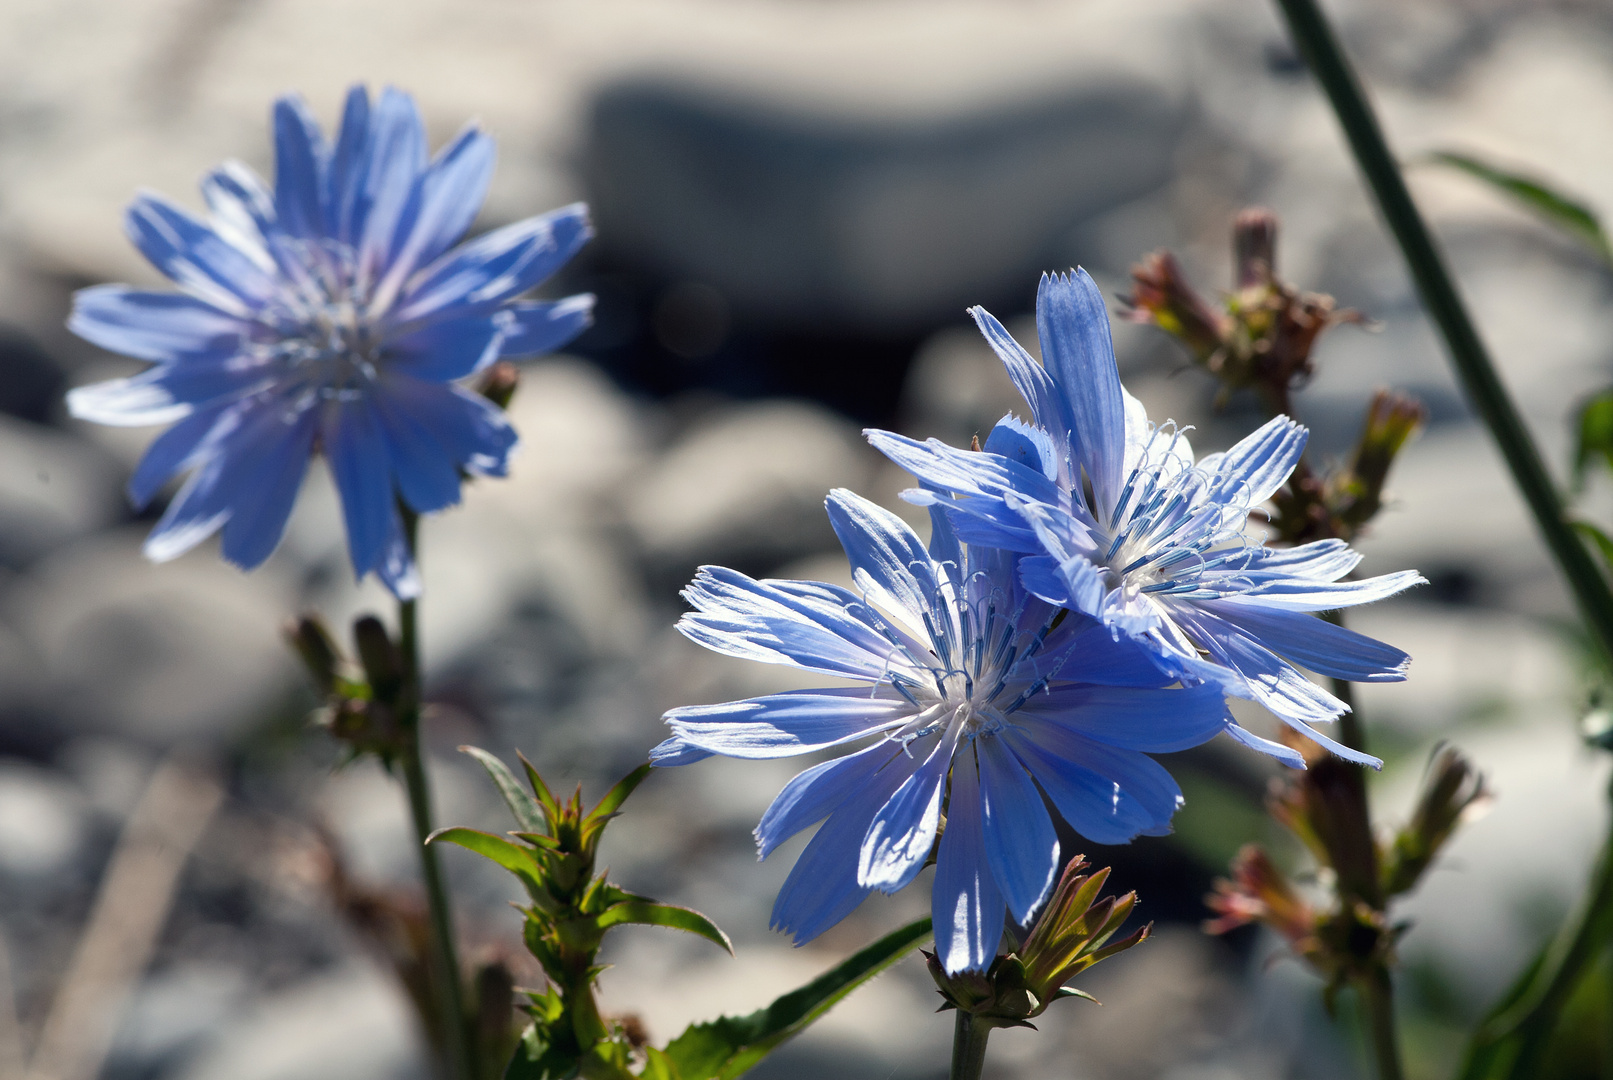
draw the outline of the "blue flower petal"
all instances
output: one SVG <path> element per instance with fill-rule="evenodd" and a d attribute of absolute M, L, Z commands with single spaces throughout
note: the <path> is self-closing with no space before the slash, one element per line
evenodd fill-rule
<path fill-rule="evenodd" d="M 857 868 L 858 885 L 893 894 L 907 885 L 922 869 L 930 854 L 939 825 L 946 779 L 952 758 L 957 733 L 949 732 L 938 738 L 925 760 L 874 814 L 862 843 Z"/>
<path fill-rule="evenodd" d="M 273 376 L 258 365 L 240 367 L 211 363 L 161 366 L 129 378 L 108 381 L 70 390 L 67 396 L 68 411 L 76 418 L 113 426 L 146 426 L 174 422 L 190 414 L 196 406 L 238 398 L 264 388 Z"/>
<path fill-rule="evenodd" d="M 947 828 L 940 843 L 932 895 L 932 917 L 937 956 L 947 973 L 986 969 L 995 958 L 1004 928 L 1006 905 L 985 857 L 987 846 L 982 825 L 980 788 L 974 763 L 966 758 L 953 769 Z"/>
<path fill-rule="evenodd" d="M 1294 768 L 1303 770 L 1307 768 L 1303 755 L 1296 750 L 1281 743 L 1265 739 L 1236 724 L 1229 724 L 1225 732 L 1237 741 L 1257 751 L 1270 756 Z"/>
<path fill-rule="evenodd" d="M 249 316 L 273 297 L 276 287 L 272 278 L 251 257 L 179 207 L 158 196 L 148 193 L 138 196 L 125 214 L 126 229 L 133 243 L 151 263 L 190 294 L 227 313 L 239 316 Z"/>
<path fill-rule="evenodd" d="M 1299 461 L 1308 439 L 1308 430 L 1285 416 L 1276 416 L 1236 444 L 1221 457 L 1217 465 L 1208 458 L 1200 462 L 1201 468 L 1216 468 L 1217 483 L 1208 496 L 1211 501 L 1257 507 L 1269 500 L 1284 483 Z"/>
<path fill-rule="evenodd" d="M 1057 630 L 1048 636 L 1045 653 L 1058 659 L 1058 680 L 1113 687 L 1159 688 L 1176 681 L 1161 670 L 1151 652 L 1129 637 L 1116 637 L 1109 627 L 1095 619 L 1072 611 Z M 1020 565 L 1031 561 L 1026 557 Z"/>
<path fill-rule="evenodd" d="M 1372 602 L 1390 597 L 1416 585 L 1426 584 L 1426 579 L 1417 571 L 1402 571 L 1366 579 L 1328 583 L 1307 579 L 1287 579 L 1265 583 L 1242 595 L 1252 600 L 1258 599 L 1263 606 L 1299 612 L 1312 612 L 1330 610 Z"/>
<path fill-rule="evenodd" d="M 959 450 L 933 439 L 923 443 L 887 431 L 865 428 L 864 435 L 875 448 L 930 487 L 964 497 L 1000 502 L 1006 492 L 1025 500 L 1056 506 L 1063 501 L 1059 488 L 1039 470 L 993 453 Z"/>
<path fill-rule="evenodd" d="M 940 505 L 932 505 L 929 509 L 931 532 L 928 550 L 930 558 L 937 564 L 950 567 L 949 573 L 955 576 L 961 572 L 964 564 L 964 556 L 955 530 L 949 517 Z"/>
<path fill-rule="evenodd" d="M 664 740 L 650 751 L 649 757 L 652 764 L 658 767 L 672 767 L 685 765 L 708 759 L 713 756 L 710 752 L 693 747 L 674 735 Z"/>
<path fill-rule="evenodd" d="M 764 859 L 781 844 L 802 830 L 822 820 L 837 808 L 850 802 L 862 791 L 874 775 L 892 762 L 901 751 L 897 745 L 881 741 L 861 751 L 814 766 L 798 774 L 775 797 L 754 831 L 758 849 L 758 857 Z M 690 746 L 679 739 L 681 746 Z"/>
<path fill-rule="evenodd" d="M 510 453 L 518 441 L 516 433 L 503 412 L 486 399 L 455 386 L 439 384 L 412 378 L 400 372 L 389 372 L 373 387 L 372 397 L 384 408 L 412 416 L 422 428 L 428 430 L 457 464 L 473 474 L 499 476 L 506 475 Z"/>
<path fill-rule="evenodd" d="M 502 343 L 500 355 L 507 358 L 544 354 L 567 345 L 592 324 L 595 299 L 594 294 L 578 294 L 555 301 L 525 301 L 513 303 L 506 308 L 512 318 Z"/>
<path fill-rule="evenodd" d="M 363 189 L 358 201 L 363 208 L 363 226 L 357 240 L 359 265 L 372 281 L 380 281 L 404 243 L 400 224 L 418 211 L 420 193 L 418 183 L 427 163 L 425 130 L 413 97 L 390 87 L 384 89 L 369 118 L 367 152 L 363 166 Z"/>
<path fill-rule="evenodd" d="M 1057 386 L 1044 367 L 1026 352 L 999 321 L 982 307 L 977 306 L 968 310 L 983 335 L 1002 361 L 1010 377 L 1031 409 L 1034 422 L 1048 433 L 1056 433 L 1061 436 L 1070 431 L 1072 426 L 1066 406 Z"/>
<path fill-rule="evenodd" d="M 321 435 L 322 445 L 339 492 L 347 528 L 349 550 L 356 577 L 361 578 L 380 566 L 392 538 L 395 506 L 391 464 L 384 439 L 369 400 L 326 402 Z"/>
<path fill-rule="evenodd" d="M 446 449 L 431 428 L 387 395 L 377 395 L 373 400 L 375 416 L 384 439 L 398 491 L 411 510 L 420 513 L 436 512 L 460 501 L 461 478 L 456 457 Z"/>
<path fill-rule="evenodd" d="M 733 758 L 765 759 L 793 756 L 838 745 L 901 725 L 917 711 L 908 701 L 896 696 L 873 696 L 866 687 L 803 690 L 718 704 L 677 708 L 666 713 L 662 719 L 688 744 Z"/>
<path fill-rule="evenodd" d="M 1181 800 L 1180 790 L 1164 768 L 1143 754 L 1105 746 L 1051 725 L 1026 726 L 1008 731 L 1003 737 L 1067 822 L 1090 841 L 1108 844 L 1128 843 L 1137 835 L 1167 835 L 1170 830 L 1170 819 Z"/>
<path fill-rule="evenodd" d="M 792 933 L 796 945 L 805 944 L 847 916 L 866 898 L 871 890 L 857 883 L 859 851 L 873 814 L 909 776 L 915 763 L 899 753 L 869 778 L 858 795 L 831 814 L 804 849 L 780 891 L 772 910 L 771 927 Z"/>
<path fill-rule="evenodd" d="M 1091 740 L 1122 749 L 1150 753 L 1176 752 L 1204 744 L 1227 727 L 1225 697 L 1217 687 L 1203 686 L 1169 690 L 1063 684 L 1033 698 L 1015 714 L 1015 718 L 1057 725 Z"/>
<path fill-rule="evenodd" d="M 351 86 L 344 103 L 343 117 L 328 173 L 324 203 L 326 211 L 326 230 L 330 235 L 347 244 L 356 244 L 362 233 L 368 205 L 366 187 L 371 140 L 369 95 L 364 85 Z"/>
<path fill-rule="evenodd" d="M 1364 682 L 1392 682 L 1405 680 L 1410 657 L 1402 651 L 1370 637 L 1333 624 L 1309 614 L 1270 608 L 1257 602 L 1234 597 L 1225 600 L 1203 602 L 1206 610 L 1242 629 L 1281 655 L 1320 674 L 1340 679 Z"/>
<path fill-rule="evenodd" d="M 905 616 L 911 625 L 922 628 L 938 584 L 928 550 L 913 531 L 899 517 L 846 489 L 833 489 L 825 502 L 830 522 L 845 551 L 855 582 L 873 601 L 897 616 Z"/>
<path fill-rule="evenodd" d="M 1086 271 L 1078 269 L 1072 274 L 1044 274 L 1040 282 L 1036 307 L 1037 325 L 1044 361 L 1066 402 L 1074 446 L 1093 488 L 1098 514 L 1107 519 L 1121 489 L 1126 441 L 1124 410 L 1106 308 L 1101 294 Z"/>
<path fill-rule="evenodd" d="M 438 154 L 417 181 L 417 193 L 411 196 L 398 223 L 387 271 L 378 285 L 372 303 L 378 308 L 386 307 L 414 270 L 433 261 L 463 236 L 481 208 L 494 167 L 495 149 L 493 140 L 472 125 Z"/>
<path fill-rule="evenodd" d="M 400 600 L 410 600 L 418 597 L 421 592 L 421 583 L 415 561 L 404 528 L 401 514 L 395 499 L 390 508 L 389 529 L 382 545 L 375 572 L 385 586 Z"/>
<path fill-rule="evenodd" d="M 695 642 L 725 655 L 798 667 L 810 671 L 876 683 L 888 674 L 892 642 L 858 615 L 865 610 L 856 596 L 828 585 L 809 590 L 785 588 L 792 583 L 757 580 L 721 567 L 703 567 L 683 595 L 696 610 L 683 616 L 676 628 Z"/>
<path fill-rule="evenodd" d="M 441 257 L 406 287 L 391 318 L 395 324 L 455 316 L 493 308 L 529 290 L 554 273 L 594 234 L 585 206 L 579 203 L 499 229 L 461 246 Z"/>
<path fill-rule="evenodd" d="M 1051 890 L 1059 868 L 1059 846 L 1055 832 L 1040 795 L 1020 762 L 999 738 L 982 736 L 974 741 L 980 781 L 980 810 L 983 825 L 984 851 L 991 871 L 1016 923 L 1027 923 Z M 949 805 L 948 823 L 951 827 L 950 809 L 958 806 L 956 791 Z M 967 772 L 967 758 L 955 772 Z"/>
<path fill-rule="evenodd" d="M 314 434 L 317 428 L 317 410 L 265 410 L 269 426 L 278 427 L 253 444 L 244 439 L 232 444 L 230 453 L 240 459 L 242 466 L 226 481 L 237 496 L 231 514 L 222 529 L 221 551 L 226 561 L 249 571 L 265 561 L 281 540 L 310 458 Z"/>
<path fill-rule="evenodd" d="M 311 238 L 324 234 L 325 217 L 321 198 L 329 152 L 319 126 L 300 97 L 288 94 L 275 102 L 272 115 L 275 149 L 275 203 L 279 227 L 294 237 Z"/>
<path fill-rule="evenodd" d="M 430 382 L 449 382 L 474 374 L 495 362 L 500 357 L 506 320 L 500 318 L 501 313 L 483 313 L 425 324 L 388 342 L 384 362 L 389 373 L 397 373 Z"/>
<path fill-rule="evenodd" d="M 983 449 L 1041 472 L 1051 480 L 1057 479 L 1059 455 L 1055 450 L 1051 439 L 1043 429 L 1024 424 L 1009 414 L 995 425 L 984 444 Z"/>
<path fill-rule="evenodd" d="M 131 502 L 137 510 L 144 510 L 164 484 L 178 471 L 195 466 L 217 443 L 210 436 L 226 409 L 240 410 L 248 406 L 241 403 L 220 402 L 194 411 L 176 423 L 151 443 L 128 482 L 127 491 Z"/>

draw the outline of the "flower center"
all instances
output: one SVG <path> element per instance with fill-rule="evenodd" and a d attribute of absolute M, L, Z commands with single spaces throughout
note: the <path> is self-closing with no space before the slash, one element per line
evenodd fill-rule
<path fill-rule="evenodd" d="M 277 254 L 282 288 L 264 316 L 276 335 L 268 350 L 306 389 L 328 399 L 347 400 L 362 396 L 379 375 L 380 334 L 368 309 L 368 283 L 360 279 L 357 256 L 352 247 L 337 240 L 287 242 Z"/>

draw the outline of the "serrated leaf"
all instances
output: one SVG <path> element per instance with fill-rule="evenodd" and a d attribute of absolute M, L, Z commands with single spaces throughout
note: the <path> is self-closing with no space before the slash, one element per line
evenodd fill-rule
<path fill-rule="evenodd" d="M 587 815 L 586 822 L 590 824 L 600 822 L 616 813 L 636 788 L 653 770 L 653 766 L 647 762 L 634 770 L 612 787 L 593 810 Z"/>
<path fill-rule="evenodd" d="M 1457 168 L 1503 192 L 1555 226 L 1591 248 L 1604 261 L 1613 266 L 1613 249 L 1595 213 L 1582 202 L 1559 191 L 1539 179 L 1496 166 L 1470 155 L 1453 152 L 1436 152 L 1430 155 L 1432 160 Z"/>
<path fill-rule="evenodd" d="M 547 823 L 537 802 L 520 785 L 513 774 L 498 757 L 480 748 L 466 745 L 458 749 L 475 758 L 486 769 L 523 832 L 547 832 Z"/>
<path fill-rule="evenodd" d="M 806 985 L 779 998 L 766 1008 L 743 1017 L 726 1017 L 689 1027 L 666 1047 L 666 1053 L 685 1080 L 732 1080 L 758 1064 L 768 1053 L 810 1025 L 851 992 L 893 964 L 931 936 L 931 919 L 923 918 L 881 938 Z"/>
<path fill-rule="evenodd" d="M 538 879 L 539 869 L 530 850 L 498 836 L 462 827 L 450 827 L 437 830 L 427 838 L 427 844 L 442 841 L 456 844 L 491 860 L 520 877 L 531 891 L 541 887 Z"/>
<path fill-rule="evenodd" d="M 726 934 L 705 916 L 688 908 L 646 901 L 627 901 L 608 908 L 596 918 L 596 925 L 602 929 L 625 924 L 649 925 L 678 929 L 700 936 L 718 945 L 733 955 L 732 944 Z"/>

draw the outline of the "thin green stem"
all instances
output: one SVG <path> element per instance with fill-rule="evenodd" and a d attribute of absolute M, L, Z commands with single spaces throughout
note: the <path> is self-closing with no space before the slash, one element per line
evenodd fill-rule
<path fill-rule="evenodd" d="M 1402 1080 L 1403 1076 L 1393 1003 L 1393 990 L 1389 970 L 1379 966 L 1370 974 L 1362 977 L 1356 984 L 1365 1016 L 1379 1080 Z"/>
<path fill-rule="evenodd" d="M 956 1018 L 952 1059 L 949 1074 L 949 1080 L 981 1080 L 987 1045 L 991 1027 L 979 1021 L 970 1013 L 958 1009 Z"/>
<path fill-rule="evenodd" d="M 1427 309 L 1445 341 L 1450 357 L 1469 399 L 1490 430 L 1580 608 L 1606 653 L 1613 657 L 1613 591 L 1570 526 L 1559 494 L 1523 421 L 1502 384 L 1427 227 L 1416 208 L 1366 97 L 1316 0 L 1277 0 L 1302 55 L 1330 100 L 1355 157 L 1404 256 Z"/>
<path fill-rule="evenodd" d="M 458 1080 L 478 1080 L 473 1049 L 467 1037 L 461 973 L 455 943 L 450 902 L 436 847 L 425 842 L 434 829 L 429 783 L 425 772 L 421 739 L 421 675 L 416 600 L 399 601 L 399 642 L 403 663 L 403 684 L 399 704 L 399 722 L 406 735 L 406 746 L 400 760 L 420 856 L 422 877 L 426 890 L 433 942 L 433 975 L 442 1028 L 445 1065 L 449 1076 Z M 416 548 L 417 516 L 403 509 L 407 540 L 412 553 Z"/>

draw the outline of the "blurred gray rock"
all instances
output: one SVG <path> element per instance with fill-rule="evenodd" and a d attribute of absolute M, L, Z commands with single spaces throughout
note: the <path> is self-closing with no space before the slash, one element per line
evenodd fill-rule
<path fill-rule="evenodd" d="M 250 988 L 245 971 L 211 964 L 185 964 L 145 978 L 133 992 L 108 1053 L 109 1069 L 114 1076 L 169 1070 L 213 1040 L 218 1031 L 239 1015 L 250 999 Z"/>
<path fill-rule="evenodd" d="M 153 566 L 138 553 L 144 530 L 131 527 L 81 541 L 35 563 L 0 599 L 0 606 L 39 661 L 38 701 L 69 730 L 118 734 L 158 744 L 181 740 L 229 738 L 287 692 L 297 671 L 278 633 L 290 611 L 285 584 L 269 566 L 249 575 L 221 562 L 209 544 L 171 563 Z"/>
<path fill-rule="evenodd" d="M 767 402 L 730 406 L 698 422 L 627 489 L 623 512 L 649 559 L 674 577 L 685 575 L 701 562 L 765 569 L 795 556 L 837 546 L 822 505 L 831 487 L 858 488 L 867 477 L 876 458 L 852 425 L 817 406 L 793 402 Z"/>
<path fill-rule="evenodd" d="M 45 878 L 73 864 L 79 855 L 87 824 L 85 801 L 77 788 L 52 771 L 14 759 L 0 759 L 0 874 L 24 880 Z"/>
<path fill-rule="evenodd" d="M 0 471 L 0 564 L 19 567 L 80 537 L 111 525 L 124 515 L 120 478 L 114 462 L 96 448 L 55 430 L 23 420 L 0 415 L 0 460 L 6 463 Z"/>

